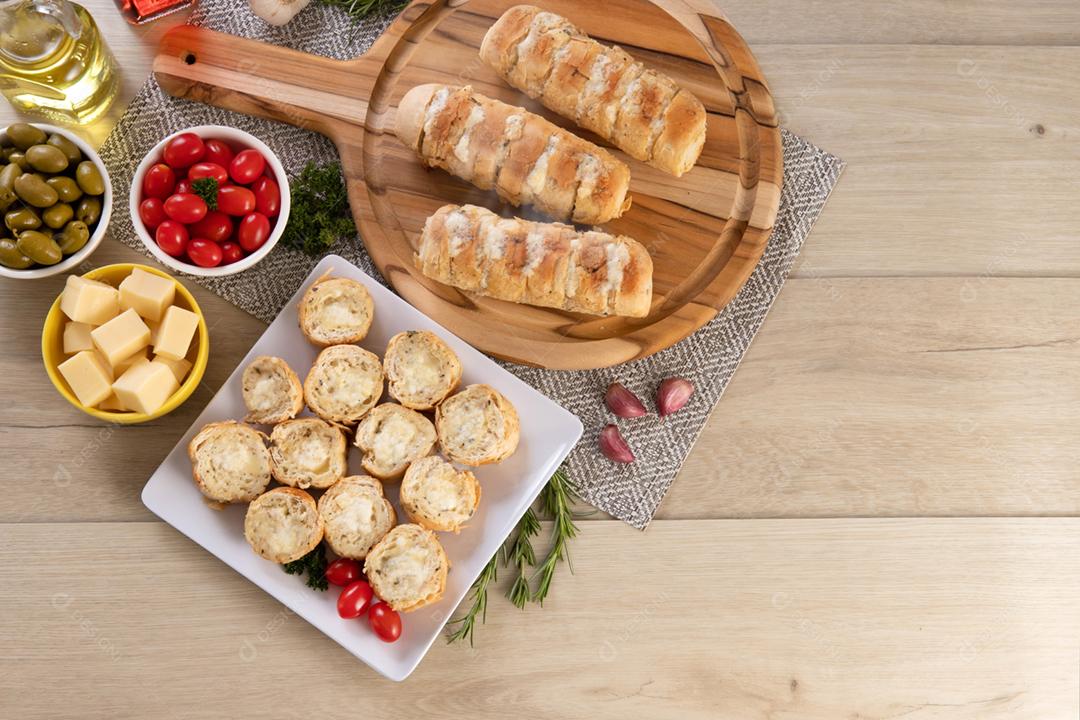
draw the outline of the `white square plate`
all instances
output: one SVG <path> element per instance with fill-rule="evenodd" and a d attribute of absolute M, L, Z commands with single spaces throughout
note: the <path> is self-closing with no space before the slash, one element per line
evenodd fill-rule
<path fill-rule="evenodd" d="M 329 256 L 321 261 L 286 307 L 273 322 L 144 487 L 141 500 L 155 514 L 239 572 L 384 676 L 401 682 L 415 669 L 472 583 L 582 435 L 579 419 L 456 337 L 340 256 Z M 303 380 L 318 351 L 304 339 L 297 325 L 297 303 L 303 291 L 316 279 L 331 269 L 335 275 L 359 280 L 369 289 L 375 304 L 374 323 L 362 346 L 382 356 L 390 338 L 400 331 L 422 329 L 435 332 L 457 352 L 464 368 L 462 384 L 489 383 L 515 404 L 521 419 L 521 439 L 516 453 L 504 463 L 474 469 L 484 491 L 478 512 L 461 534 L 438 533 L 452 565 L 441 601 L 403 616 L 403 635 L 395 644 L 382 643 L 369 628 L 365 618 L 344 621 L 336 613 L 337 588 L 320 593 L 305 586 L 303 578 L 285 574 L 279 566 L 256 555 L 247 544 L 242 533 L 245 506 L 231 506 L 221 512 L 209 508 L 193 482 L 186 448 L 191 438 L 208 422 L 243 418 L 246 412 L 241 395 L 242 370 L 256 355 L 282 356 Z M 350 445 L 349 474 L 361 474 L 358 450 Z M 387 494 L 403 519 L 397 500 L 397 484 L 386 485 Z"/>

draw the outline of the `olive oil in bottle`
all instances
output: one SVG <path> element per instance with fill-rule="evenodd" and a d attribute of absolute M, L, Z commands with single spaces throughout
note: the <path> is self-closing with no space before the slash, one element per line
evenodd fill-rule
<path fill-rule="evenodd" d="M 90 14 L 82 7 L 67 0 L 0 0 L 0 91 L 16 109 L 56 121 L 70 123 L 89 123 L 101 116 L 115 98 L 118 81 L 114 59 Z"/>

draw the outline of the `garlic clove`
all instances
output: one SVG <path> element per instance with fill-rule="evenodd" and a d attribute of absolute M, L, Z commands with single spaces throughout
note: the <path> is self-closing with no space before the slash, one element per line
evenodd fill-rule
<path fill-rule="evenodd" d="M 684 407 L 694 393 L 694 385 L 686 379 L 674 377 L 663 380 L 657 391 L 656 400 L 658 414 L 662 417 L 676 412 Z"/>
<path fill-rule="evenodd" d="M 610 385 L 605 395 L 605 402 L 609 410 L 619 418 L 634 418 L 646 415 L 647 411 L 640 399 L 620 383 L 615 382 Z"/>
<path fill-rule="evenodd" d="M 610 460 L 617 463 L 629 464 L 634 462 L 635 458 L 633 453 L 618 429 L 614 424 L 608 424 L 602 430 L 599 437 L 599 445 L 602 453 Z"/>

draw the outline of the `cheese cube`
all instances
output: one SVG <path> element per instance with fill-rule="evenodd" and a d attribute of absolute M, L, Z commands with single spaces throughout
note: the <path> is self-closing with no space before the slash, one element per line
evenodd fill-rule
<path fill-rule="evenodd" d="M 150 341 L 150 330 L 134 310 L 128 309 L 103 325 L 92 330 L 91 337 L 94 344 L 114 368 L 122 360 L 131 356 L 148 345 Z"/>
<path fill-rule="evenodd" d="M 112 384 L 112 390 L 123 405 L 133 410 L 144 413 L 152 413 L 159 409 L 173 393 L 178 390 L 179 386 L 171 369 L 163 363 L 152 361 L 143 363 L 136 363 Z"/>
<path fill-rule="evenodd" d="M 156 341 L 153 350 L 155 355 L 159 355 L 176 360 L 182 359 L 186 356 L 198 325 L 198 317 L 195 313 L 176 306 L 171 306 L 166 311 L 158 329 Z"/>
<path fill-rule="evenodd" d="M 94 406 L 108 397 L 111 392 L 111 373 L 108 367 L 99 355 L 93 351 L 82 351 L 60 364 L 57 368 L 81 404 L 90 407 Z"/>
<path fill-rule="evenodd" d="M 66 354 L 74 354 L 82 351 L 94 349 L 90 333 L 92 329 L 91 325 L 79 322 L 66 322 L 63 334 L 63 352 Z"/>
<path fill-rule="evenodd" d="M 61 298 L 61 309 L 71 320 L 92 325 L 102 325 L 119 314 L 119 292 L 110 285 L 72 275 L 67 278 L 66 285 Z"/>
<path fill-rule="evenodd" d="M 154 361 L 163 363 L 170 367 L 174 374 L 178 383 L 183 383 L 184 379 L 192 367 L 192 363 L 185 359 L 175 360 L 162 356 L 155 356 Z"/>
<path fill-rule="evenodd" d="M 150 360 L 148 347 L 144 347 L 129 357 L 119 361 L 113 368 L 115 377 L 120 376 L 136 363 L 147 362 Z"/>
<path fill-rule="evenodd" d="M 134 309 L 141 317 L 155 322 L 160 321 L 167 307 L 171 306 L 175 297 L 175 284 L 173 280 L 136 268 L 119 284 L 119 294 L 120 310 Z"/>
<path fill-rule="evenodd" d="M 118 398 L 115 393 L 111 393 L 106 399 L 97 404 L 97 408 L 100 410 L 115 412 L 130 411 Z"/>

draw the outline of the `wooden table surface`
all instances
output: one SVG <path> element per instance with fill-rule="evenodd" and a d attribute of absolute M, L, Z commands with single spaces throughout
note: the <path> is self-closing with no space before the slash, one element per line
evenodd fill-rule
<path fill-rule="evenodd" d="M 39 362 L 39 326 L 63 279 L 0 283 L 0 387 L 6 402 L 0 425 L 7 468 L 0 514 L 0 718 L 309 717 L 348 710 L 373 717 L 569 718 L 1028 718 L 1074 720 L 1080 715 L 1080 88 L 1080 6 L 1073 0 L 914 2 L 731 0 L 722 9 L 745 35 L 767 74 L 786 125 L 850 163 L 781 295 L 652 526 L 643 534 L 599 515 L 586 520 L 572 549 L 576 575 L 560 570 L 548 604 L 521 612 L 495 596 L 475 649 L 438 643 L 405 685 L 382 680 L 313 628 L 149 513 L 138 498 L 145 481 L 261 332 L 264 325 L 203 289 L 191 285 L 211 320 L 214 353 L 202 388 L 177 413 L 146 426 L 106 427 L 74 411 L 54 392 Z M 107 0 L 87 1 L 124 69 L 124 95 L 110 118 L 87 131 L 98 142 L 145 78 L 156 40 L 172 20 L 131 30 Z M 108 239 L 92 258 L 98 264 L 142 257 Z M 16 119 L 4 104 L 0 124 Z"/>

